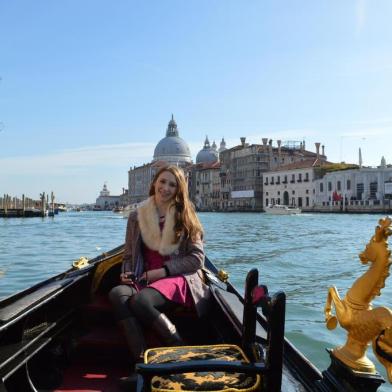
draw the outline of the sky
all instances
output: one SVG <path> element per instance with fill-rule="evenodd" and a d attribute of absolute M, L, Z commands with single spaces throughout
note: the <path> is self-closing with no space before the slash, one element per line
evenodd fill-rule
<path fill-rule="evenodd" d="M 0 2 L 0 194 L 38 198 L 41 192 L 55 192 L 57 202 L 94 203 L 105 181 L 112 194 L 120 194 L 128 185 L 128 168 L 151 161 L 156 144 L 165 136 L 168 121 L 173 113 L 181 136 L 189 145 L 193 158 L 202 147 L 206 136 L 218 143 L 224 137 L 229 148 L 238 145 L 243 135 L 249 143 L 261 143 L 261 139 L 305 141 L 308 150 L 315 151 L 314 142 L 323 144 L 329 161 L 358 163 L 358 148 L 362 149 L 363 165 L 378 166 L 383 155 L 388 163 L 392 162 L 392 2 L 388 0 L 165 0 L 115 1 L 93 0 L 13 0 Z"/>

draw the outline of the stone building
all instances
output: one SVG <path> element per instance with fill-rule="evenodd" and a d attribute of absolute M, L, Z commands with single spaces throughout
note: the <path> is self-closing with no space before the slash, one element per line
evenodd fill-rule
<path fill-rule="evenodd" d="M 277 147 L 273 147 L 273 141 L 266 138 L 262 138 L 262 144 L 250 144 L 246 143 L 246 139 L 242 136 L 240 145 L 234 147 L 221 152 L 220 157 L 221 167 L 220 171 L 221 181 L 221 209 L 226 210 L 261 211 L 263 207 L 263 174 L 270 170 L 275 170 L 284 165 L 308 159 L 316 159 L 317 153 L 312 152 L 305 150 L 305 142 L 287 142 L 283 144 L 279 139 L 277 142 Z M 323 151 L 319 156 L 325 159 L 323 146 Z"/>
<path fill-rule="evenodd" d="M 264 207 L 270 205 L 279 204 L 301 208 L 304 211 L 312 209 L 315 202 L 315 198 L 314 181 L 317 177 L 317 169 L 328 163 L 324 154 L 320 157 L 319 150 L 320 143 L 316 143 L 316 157 L 306 159 L 283 165 L 274 170 L 269 171 L 263 174 L 264 181 L 263 186 Z"/>
<path fill-rule="evenodd" d="M 150 184 L 156 172 L 163 166 L 169 164 L 173 164 L 183 168 L 186 174 L 192 164 L 191 154 L 188 144 L 180 137 L 177 125 L 172 114 L 172 117 L 168 124 L 165 137 L 159 141 L 155 148 L 153 158 L 151 162 L 137 167 L 135 166 L 128 171 L 128 200 L 130 204 L 138 203 L 148 197 Z"/>
<path fill-rule="evenodd" d="M 121 205 L 121 196 L 117 196 L 111 195 L 106 183 L 105 183 L 97 199 L 96 198 L 95 209 L 100 210 L 110 210 Z"/>
<path fill-rule="evenodd" d="M 331 211 L 336 212 L 340 211 L 353 212 L 382 212 L 391 210 L 392 188 L 392 165 L 387 165 L 383 157 L 381 163 L 377 168 L 367 167 L 363 167 L 360 160 L 360 164 L 355 168 L 331 171 L 325 170 L 314 183 L 315 193 L 315 208 L 319 211 Z"/>
<path fill-rule="evenodd" d="M 190 196 L 198 210 L 203 211 L 212 211 L 220 209 L 220 170 L 219 155 L 215 141 L 211 146 L 209 142 L 208 137 L 206 137 L 203 148 L 197 155 L 196 160 L 196 164 L 191 167 Z M 221 142 L 221 148 L 225 148 L 224 147 Z"/>

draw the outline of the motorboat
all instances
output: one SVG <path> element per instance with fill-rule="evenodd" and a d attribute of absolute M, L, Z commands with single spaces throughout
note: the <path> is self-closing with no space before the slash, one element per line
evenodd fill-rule
<path fill-rule="evenodd" d="M 121 212 L 123 218 L 128 219 L 130 213 L 136 209 L 138 205 L 137 203 L 133 204 L 132 204 L 125 206 Z"/>
<path fill-rule="evenodd" d="M 284 205 L 275 204 L 273 205 L 268 205 L 268 206 L 264 208 L 265 213 L 269 214 L 278 215 L 289 215 L 298 214 L 302 213 L 300 208 L 292 207 Z"/>

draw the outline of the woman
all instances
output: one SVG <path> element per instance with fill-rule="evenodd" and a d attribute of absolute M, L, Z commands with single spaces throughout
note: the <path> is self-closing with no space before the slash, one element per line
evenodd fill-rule
<path fill-rule="evenodd" d="M 116 316 L 124 331 L 133 361 L 137 362 L 145 347 L 142 327 L 150 327 L 168 345 L 180 345 L 182 341 L 175 327 L 164 313 L 178 306 L 194 307 L 198 315 L 202 315 L 207 307 L 209 291 L 203 282 L 201 269 L 204 264 L 204 254 L 202 240 L 203 230 L 200 222 L 189 199 L 186 181 L 182 170 L 174 166 L 167 166 L 157 172 L 151 184 L 149 193 L 150 197 L 131 213 L 128 219 L 125 248 L 123 259 L 122 272 L 120 276 L 121 284 L 110 291 L 110 298 L 114 306 Z"/>

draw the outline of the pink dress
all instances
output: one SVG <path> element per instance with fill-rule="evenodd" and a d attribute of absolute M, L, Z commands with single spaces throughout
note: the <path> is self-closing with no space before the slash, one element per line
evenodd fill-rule
<path fill-rule="evenodd" d="M 147 285 L 147 286 L 155 289 L 161 293 L 166 299 L 190 308 L 194 305 L 192 296 L 186 280 L 181 274 L 176 276 L 170 276 L 156 281 Z M 164 264 L 169 258 L 168 256 L 163 256 L 157 251 L 152 250 L 143 243 L 142 249 L 145 266 L 145 270 L 147 271 L 154 269 L 162 268 Z M 164 225 L 160 223 L 161 231 Z M 148 272 L 147 273 L 147 279 L 148 277 Z"/>

